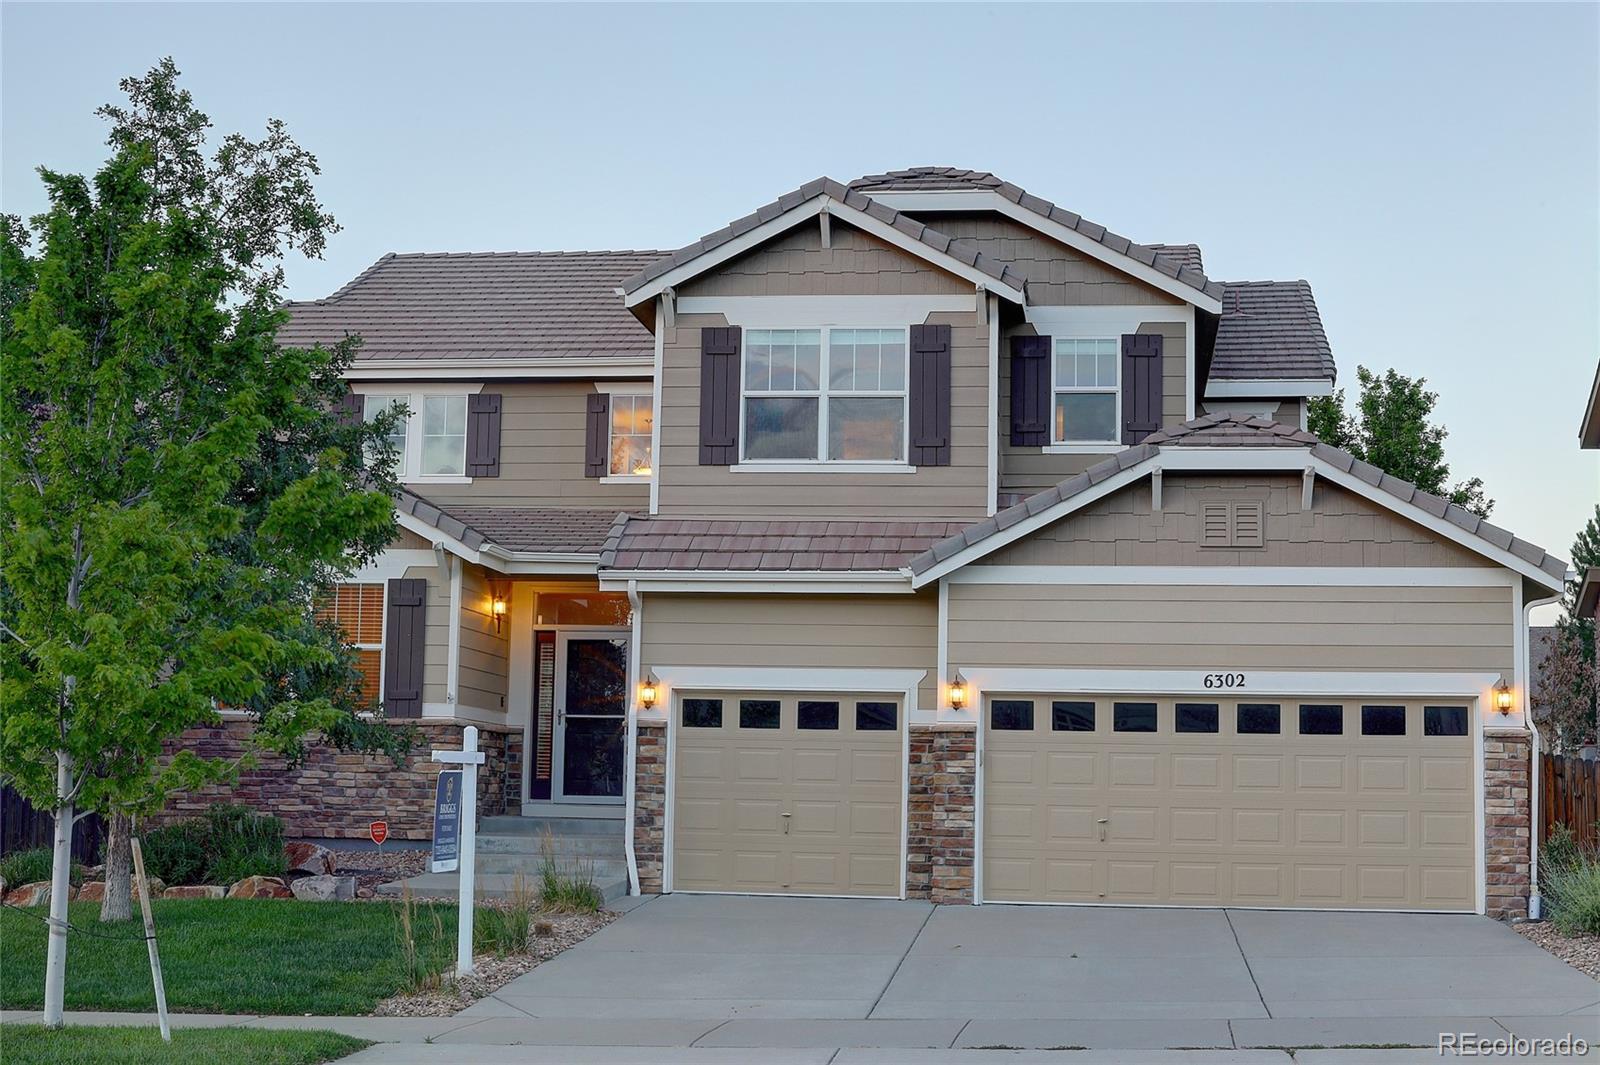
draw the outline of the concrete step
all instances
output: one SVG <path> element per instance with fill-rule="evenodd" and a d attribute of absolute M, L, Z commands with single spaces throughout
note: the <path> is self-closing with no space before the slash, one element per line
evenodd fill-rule
<path fill-rule="evenodd" d="M 378 895 L 385 897 L 399 897 L 402 893 L 402 885 L 408 885 L 414 896 L 455 900 L 458 896 L 459 877 L 456 872 L 444 873 L 425 873 L 405 880 L 381 884 L 376 890 Z M 476 876 L 476 893 L 480 898 L 495 899 L 509 899 L 514 894 L 516 877 L 510 874 L 492 874 L 480 872 Z M 627 894 L 628 884 L 625 870 L 619 875 L 602 877 L 597 874 L 594 881 L 608 903 Z M 537 895 L 538 888 L 537 879 L 524 877 L 525 889 Z"/>
<path fill-rule="evenodd" d="M 550 837 L 550 851 L 558 862 L 568 858 L 581 856 L 620 857 L 625 853 L 624 840 L 620 832 L 614 836 L 584 835 Z M 477 854 L 525 854 L 543 857 L 545 849 L 544 837 L 530 837 L 518 835 L 480 835 L 476 839 Z"/>
<path fill-rule="evenodd" d="M 547 831 L 556 836 L 596 835 L 601 836 L 621 836 L 625 824 L 620 817 L 610 818 L 495 816 L 483 818 L 479 821 L 479 835 L 513 835 L 538 838 Z"/>
<path fill-rule="evenodd" d="M 520 872 L 531 879 L 537 879 L 543 867 L 543 861 L 537 857 L 494 854 L 479 854 L 475 868 L 481 873 L 512 875 Z M 558 871 L 565 874 L 590 875 L 596 879 L 626 873 L 626 859 L 620 856 L 615 858 L 587 858 L 557 862 Z"/>

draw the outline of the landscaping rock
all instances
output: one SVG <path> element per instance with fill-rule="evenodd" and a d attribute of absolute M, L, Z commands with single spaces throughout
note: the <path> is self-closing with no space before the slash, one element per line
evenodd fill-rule
<path fill-rule="evenodd" d="M 48 904 L 51 892 L 50 881 L 41 881 L 23 885 L 6 893 L 3 900 L 7 905 L 23 907 L 38 906 Z M 77 890 L 69 886 L 68 893 L 69 900 L 76 898 Z"/>
<path fill-rule="evenodd" d="M 305 873 L 313 875 L 333 875 L 336 870 L 336 860 L 333 852 L 328 848 L 309 842 L 292 842 L 284 847 L 290 873 Z"/>
<path fill-rule="evenodd" d="M 97 902 L 104 901 L 106 882 L 97 880 L 84 883 L 79 889 L 76 897 L 76 901 L 92 901 Z"/>
<path fill-rule="evenodd" d="M 299 878 L 292 883 L 291 888 L 294 897 L 303 901 L 348 901 L 354 899 L 356 890 L 356 879 L 352 877 L 338 877 L 326 875 Z"/>
<path fill-rule="evenodd" d="M 161 897 L 171 899 L 220 899 L 225 897 L 227 889 L 219 885 L 177 885 L 164 890 Z"/>
<path fill-rule="evenodd" d="M 231 899 L 286 898 L 293 897 L 293 893 L 281 878 L 255 875 L 242 879 L 235 883 L 228 889 L 226 897 Z"/>

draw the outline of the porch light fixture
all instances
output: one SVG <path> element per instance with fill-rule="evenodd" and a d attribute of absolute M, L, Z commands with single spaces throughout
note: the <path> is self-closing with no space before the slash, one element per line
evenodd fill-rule
<path fill-rule="evenodd" d="M 965 707 L 967 699 L 967 692 L 966 681 L 958 668 L 949 686 L 948 696 L 951 708 L 959 711 Z"/>
<path fill-rule="evenodd" d="M 504 619 L 508 611 L 508 602 L 504 595 L 498 591 L 492 594 L 491 605 L 491 613 L 494 620 L 496 634 L 501 632 Z"/>
<path fill-rule="evenodd" d="M 647 674 L 640 686 L 639 695 L 639 702 L 646 711 L 652 709 L 658 697 L 658 683 L 652 674 Z"/>
<path fill-rule="evenodd" d="M 1493 700 L 1495 709 L 1502 715 L 1509 715 L 1513 707 L 1514 699 L 1512 689 L 1502 675 L 1493 690 Z"/>

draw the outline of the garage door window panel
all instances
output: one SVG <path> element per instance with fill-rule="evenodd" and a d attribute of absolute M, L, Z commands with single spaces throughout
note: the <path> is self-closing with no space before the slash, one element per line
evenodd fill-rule
<path fill-rule="evenodd" d="M 1052 731 L 1065 731 L 1094 732 L 1096 719 L 1096 703 L 1085 701 L 1054 701 L 1052 705 Z"/>
<path fill-rule="evenodd" d="M 1175 710 L 1175 732 L 1182 733 L 1214 734 L 1219 732 L 1219 705 L 1214 703 L 1177 703 Z"/>
<path fill-rule="evenodd" d="M 693 698 L 683 700 L 682 715 L 682 723 L 685 728 L 720 728 L 722 724 L 722 700 L 718 699 Z"/>
<path fill-rule="evenodd" d="M 1034 703 L 1030 700 L 995 700 L 991 707 L 991 727 L 998 731 L 1032 731 L 1034 724 Z"/>
<path fill-rule="evenodd" d="M 856 721 L 856 731 L 893 731 L 897 729 L 897 704 L 890 702 L 859 702 L 855 703 Z"/>
<path fill-rule="evenodd" d="M 833 701 L 801 700 L 797 707 L 797 728 L 804 731 L 836 731 L 839 727 L 839 702 Z"/>
<path fill-rule="evenodd" d="M 1406 732 L 1406 708 L 1402 705 L 1363 705 L 1361 709 L 1361 730 L 1363 736 L 1404 736 Z"/>
<path fill-rule="evenodd" d="M 780 728 L 780 703 L 776 700 L 740 700 L 740 728 L 747 729 L 774 730 Z"/>
<path fill-rule="evenodd" d="M 1157 732 L 1157 704 L 1152 702 L 1116 702 L 1113 709 L 1113 730 L 1119 732 L 1152 733 Z"/>
<path fill-rule="evenodd" d="M 1281 730 L 1281 704 L 1251 703 L 1242 703 L 1237 706 L 1236 721 L 1236 732 L 1240 735 L 1279 735 Z"/>
<path fill-rule="evenodd" d="M 1468 735 L 1468 708 L 1463 706 L 1425 706 L 1423 714 L 1423 732 L 1425 737 L 1464 737 Z"/>
<path fill-rule="evenodd" d="M 1336 704 L 1301 704 L 1299 708 L 1299 734 L 1305 736 L 1315 735 L 1322 736 L 1343 735 L 1344 706 Z"/>

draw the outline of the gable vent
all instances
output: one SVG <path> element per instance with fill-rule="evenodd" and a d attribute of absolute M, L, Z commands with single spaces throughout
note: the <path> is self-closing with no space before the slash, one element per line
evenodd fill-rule
<path fill-rule="evenodd" d="M 1260 501 L 1219 502 L 1202 502 L 1200 510 L 1200 546 L 1207 548 L 1247 548 L 1264 546 L 1264 506 Z"/>

